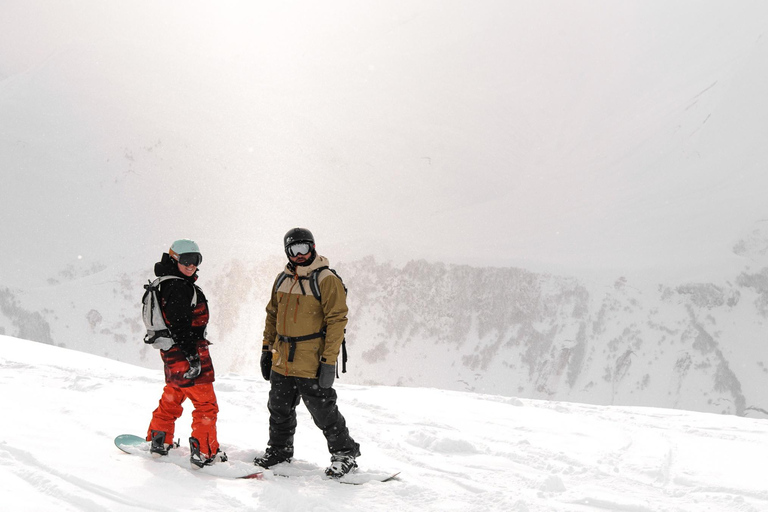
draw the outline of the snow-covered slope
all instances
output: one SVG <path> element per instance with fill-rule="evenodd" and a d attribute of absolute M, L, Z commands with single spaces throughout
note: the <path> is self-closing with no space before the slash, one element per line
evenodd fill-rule
<path fill-rule="evenodd" d="M 524 512 L 567 512 L 590 509 L 665 512 L 758 512 L 768 508 L 764 477 L 768 469 L 767 424 L 756 419 L 649 408 L 602 407 L 425 389 L 339 385 L 340 405 L 356 440 L 362 444 L 361 471 L 382 470 L 402 472 L 398 481 L 347 487 L 315 476 L 288 479 L 267 475 L 265 480 L 228 480 L 125 454 L 114 448 L 113 439 L 119 433 L 143 434 L 162 388 L 162 373 L 90 355 L 0 335 L 0 385 L 4 396 L 0 427 L 0 489 L 3 495 L 3 509 L 11 512 L 49 510 L 89 512 L 155 510 L 285 511 L 498 510 Z M 265 447 L 267 424 L 266 404 L 268 385 L 263 379 L 221 374 L 215 383 L 221 411 L 218 426 L 220 440 L 235 464 L 244 466 Z M 324 467 L 328 458 L 324 440 L 301 405 L 295 451 L 303 466 Z M 189 436 L 190 410 L 177 423 L 177 435 L 183 439 Z"/>

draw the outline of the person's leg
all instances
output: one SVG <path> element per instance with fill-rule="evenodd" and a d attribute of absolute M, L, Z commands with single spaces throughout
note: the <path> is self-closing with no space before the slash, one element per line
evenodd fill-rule
<path fill-rule="evenodd" d="M 269 442 L 264 454 L 254 459 L 254 464 L 265 468 L 269 468 L 277 464 L 291 460 L 294 452 L 293 443 L 297 422 L 295 409 L 300 399 L 297 386 L 293 377 L 285 377 L 272 370 L 270 378 L 271 385 L 267 407 L 270 413 L 269 426 Z"/>
<path fill-rule="evenodd" d="M 299 402 L 299 392 L 295 378 L 285 376 L 273 371 L 270 378 L 271 385 L 267 407 L 270 413 L 269 426 L 269 445 L 292 456 L 294 437 L 297 424 L 295 409 Z"/>
<path fill-rule="evenodd" d="M 182 404 L 187 397 L 181 389 L 166 384 L 157 409 L 153 412 L 152 419 L 149 426 L 146 439 L 151 442 L 154 433 L 161 432 L 165 434 L 165 444 L 172 444 L 175 431 L 175 421 L 182 415 L 183 411 Z"/>
<path fill-rule="evenodd" d="M 301 396 L 315 423 L 322 430 L 327 442 L 329 453 L 349 455 L 356 457 L 360 455 L 359 446 L 350 436 L 345 419 L 337 407 L 337 392 L 332 388 L 321 388 L 316 379 L 297 379 Z"/>
<path fill-rule="evenodd" d="M 213 457 L 219 450 L 219 444 L 217 438 L 217 430 L 216 425 L 218 412 L 219 410 L 216 397 L 212 383 L 203 383 L 188 388 L 184 388 L 184 391 L 194 405 L 194 409 L 192 413 L 192 432 L 191 437 L 195 438 L 199 442 L 201 454 L 206 458 Z"/>

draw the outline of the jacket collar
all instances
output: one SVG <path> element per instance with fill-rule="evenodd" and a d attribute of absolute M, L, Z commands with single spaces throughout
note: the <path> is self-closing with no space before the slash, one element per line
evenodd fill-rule
<path fill-rule="evenodd" d="M 329 266 L 329 260 L 325 257 L 318 254 L 314 261 L 310 265 L 306 266 L 294 266 L 289 263 L 285 268 L 285 272 L 290 275 L 297 275 L 300 277 L 307 277 L 315 270 L 320 267 Z"/>

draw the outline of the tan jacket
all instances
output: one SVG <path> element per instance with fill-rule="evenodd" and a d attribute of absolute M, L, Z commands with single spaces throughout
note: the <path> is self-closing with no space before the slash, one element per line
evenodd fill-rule
<path fill-rule="evenodd" d="M 285 278 L 277 290 L 273 289 L 271 297 L 266 309 L 267 313 L 263 338 L 263 350 L 272 350 L 272 370 L 282 375 L 316 379 L 320 361 L 333 365 L 337 361 L 347 322 L 347 312 L 346 295 L 342 282 L 329 270 L 322 270 L 318 276 L 321 301 L 314 298 L 309 285 L 309 277 L 313 270 L 329 265 L 328 258 L 318 255 L 310 266 L 303 267 L 297 266 L 295 273 L 286 265 L 285 272 L 293 277 Z M 299 337 L 321 332 L 325 328 L 325 336 L 294 343 L 293 362 L 289 361 L 291 349 L 291 343 L 280 340 L 280 336 Z"/>

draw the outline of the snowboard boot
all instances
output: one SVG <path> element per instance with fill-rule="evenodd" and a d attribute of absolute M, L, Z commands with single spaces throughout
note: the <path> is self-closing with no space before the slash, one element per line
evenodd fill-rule
<path fill-rule="evenodd" d="M 226 462 L 228 459 L 226 453 L 218 449 L 216 454 L 209 457 L 209 455 L 201 453 L 199 441 L 193 437 L 189 437 L 190 447 L 190 463 L 200 468 L 214 464 L 218 462 Z"/>
<path fill-rule="evenodd" d="M 175 448 L 179 446 L 178 442 L 165 443 L 165 432 L 152 430 L 151 433 L 151 438 L 150 453 L 160 455 L 158 456 L 163 456 L 167 455 L 169 450 Z"/>
<path fill-rule="evenodd" d="M 293 448 L 291 447 L 280 448 L 278 447 L 268 446 L 263 456 L 254 458 L 254 464 L 267 469 L 277 464 L 284 462 L 291 462 L 293 454 Z"/>
<path fill-rule="evenodd" d="M 333 478 L 340 478 L 358 467 L 354 455 L 339 453 L 331 455 L 331 465 L 325 471 L 326 476 Z"/>

